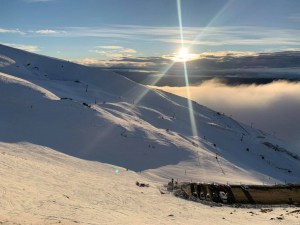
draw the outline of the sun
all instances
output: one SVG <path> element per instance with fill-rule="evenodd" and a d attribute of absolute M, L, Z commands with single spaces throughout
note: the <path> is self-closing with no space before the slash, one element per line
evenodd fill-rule
<path fill-rule="evenodd" d="M 179 62 L 184 62 L 192 60 L 194 58 L 194 54 L 190 54 L 189 51 L 189 49 L 185 47 L 181 47 L 178 52 L 173 59 L 174 61 Z"/>
<path fill-rule="evenodd" d="M 188 55 L 188 49 L 184 47 L 182 47 L 179 51 L 178 55 L 182 57 L 187 57 Z"/>

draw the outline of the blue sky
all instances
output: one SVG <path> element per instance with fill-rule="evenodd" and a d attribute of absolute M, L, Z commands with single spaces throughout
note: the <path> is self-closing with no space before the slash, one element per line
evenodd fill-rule
<path fill-rule="evenodd" d="M 180 38 L 178 26 L 177 0 L 41 0 L 0 0 L 1 4 L 0 11 L 0 43 L 6 44 L 36 52 L 42 54 L 71 60 L 84 59 L 116 59 L 122 57 L 158 56 L 169 55 L 177 51 L 180 46 Z M 192 53 L 227 51 L 267 52 L 287 50 L 300 50 L 300 1 L 294 0 L 182 0 L 181 5 L 185 43 Z"/>

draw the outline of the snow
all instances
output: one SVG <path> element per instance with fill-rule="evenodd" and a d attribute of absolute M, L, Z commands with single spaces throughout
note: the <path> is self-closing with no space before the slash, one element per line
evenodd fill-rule
<path fill-rule="evenodd" d="M 284 219 L 280 223 L 296 224 L 296 213 L 288 214 L 280 207 L 267 214 L 260 213 L 259 209 L 253 209 L 254 215 L 247 209 L 234 209 L 227 207 L 218 208 L 206 206 L 176 198 L 169 194 L 161 195 L 158 189 L 172 178 L 182 181 L 192 181 L 231 183 L 252 183 L 256 184 L 269 183 L 300 182 L 300 161 L 283 151 L 276 151 L 262 143 L 269 142 L 288 150 L 291 146 L 273 137 L 193 102 L 195 120 L 199 137 L 195 137 L 191 128 L 188 104 L 186 99 L 164 92 L 145 87 L 117 74 L 19 50 L 0 45 L 0 171 L 1 175 L 0 190 L 0 221 L 9 224 L 47 224 L 58 222 L 69 224 L 198 224 L 199 221 L 211 224 L 241 224 L 246 218 L 249 224 L 263 224 L 278 223 L 277 219 L 270 221 L 271 217 L 276 217 L 284 213 Z M 151 184 L 149 188 L 140 188 L 135 185 L 136 180 Z"/>
<path fill-rule="evenodd" d="M 233 208 L 227 207 L 213 207 L 177 198 L 170 194 L 161 195 L 158 188 L 160 184 L 146 179 L 141 175 L 132 171 L 127 171 L 123 168 L 101 163 L 87 161 L 68 156 L 48 148 L 27 143 L 18 143 L 14 144 L 0 143 L 0 170 L 1 178 L 0 191 L 1 195 L 0 202 L 0 224 L 54 224 L 58 223 L 65 224 L 200 224 L 240 224 L 244 223 L 251 224 L 284 224 L 295 225 L 299 223 L 298 214 L 292 212 L 296 208 L 274 208 L 272 212 L 262 213 L 260 209 Z M 150 188 L 142 188 L 135 185 L 136 181 L 150 184 Z M 276 218 L 273 222 L 269 219 L 279 217 L 283 214 L 284 220 L 280 221 Z M 120 173 L 115 173 L 116 169 L 120 169 Z"/>

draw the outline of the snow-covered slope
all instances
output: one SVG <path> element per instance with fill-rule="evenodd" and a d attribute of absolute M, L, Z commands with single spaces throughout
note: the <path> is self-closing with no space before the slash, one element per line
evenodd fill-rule
<path fill-rule="evenodd" d="M 270 182 L 300 182 L 300 161 L 288 153 L 289 146 L 267 134 L 240 123 L 224 115 L 220 114 L 200 105 L 193 103 L 195 122 L 199 136 L 194 136 L 191 127 L 189 108 L 186 99 L 140 85 L 117 74 L 23 51 L 0 45 L 0 142 L 7 143 L 14 143 L 25 142 L 47 147 L 66 154 L 80 158 L 119 166 L 141 172 L 143 176 L 159 181 L 164 181 L 171 178 L 182 180 L 210 181 L 236 183 L 242 182 L 253 183 Z"/>
<path fill-rule="evenodd" d="M 276 208 L 265 213 L 258 208 L 254 209 L 223 207 L 212 207 L 174 197 L 169 194 L 161 195 L 157 184 L 132 171 L 127 171 L 123 168 L 101 163 L 87 161 L 68 156 L 48 148 L 27 143 L 10 144 L 6 143 L 0 143 L 0 224 L 11 225 L 19 224 L 26 225 L 35 225 L 66 224 L 70 225 L 81 224 L 93 225 L 98 224 L 120 224 L 124 225 L 141 224 L 180 224 L 184 225 L 201 224 L 254 224 L 280 224 L 295 225 L 299 224 L 299 212 L 294 208 Z M 136 181 L 147 183 L 150 187 L 142 188 L 135 185 Z M 120 172 L 116 173 L 117 168 Z"/>

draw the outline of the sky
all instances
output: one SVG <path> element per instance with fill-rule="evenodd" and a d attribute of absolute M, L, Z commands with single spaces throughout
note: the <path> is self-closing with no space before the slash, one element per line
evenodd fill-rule
<path fill-rule="evenodd" d="M 180 35 L 176 0 L 153 0 L 149 1 L 143 0 L 0 0 L 1 4 L 0 11 L 1 18 L 0 23 L 0 43 L 22 48 L 42 54 L 70 60 L 83 60 L 88 61 L 118 59 L 124 57 L 142 57 L 171 55 L 177 52 L 180 45 Z M 182 25 L 185 43 L 191 53 L 228 51 L 257 52 L 268 52 L 300 49 L 300 1 L 294 0 L 183 0 L 181 4 Z"/>

